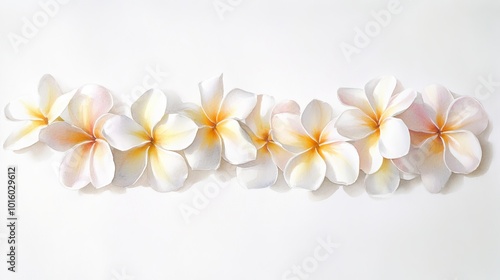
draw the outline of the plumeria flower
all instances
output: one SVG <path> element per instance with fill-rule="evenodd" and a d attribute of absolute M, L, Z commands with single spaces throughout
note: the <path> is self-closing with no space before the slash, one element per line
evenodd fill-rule
<path fill-rule="evenodd" d="M 199 127 L 199 129 L 193 144 L 184 151 L 188 162 L 193 170 L 210 170 L 217 169 L 220 164 L 221 156 L 228 162 L 234 165 L 242 164 L 256 159 L 257 151 L 246 131 L 242 127 L 240 121 L 245 119 L 254 108 L 257 100 L 255 94 L 244 91 L 240 89 L 233 89 L 223 99 L 223 75 L 199 83 L 199 87 L 201 96 L 201 107 L 194 104 L 187 104 L 184 113 L 189 117 L 194 120 Z"/>
<path fill-rule="evenodd" d="M 482 156 L 482 149 L 476 136 L 483 132 L 488 124 L 488 118 L 482 106 L 476 99 L 466 96 L 455 99 L 448 89 L 438 85 L 433 85 L 426 88 L 409 109 L 401 115 L 410 130 L 413 145 L 415 149 L 411 151 L 409 155 L 397 162 L 402 165 L 409 163 L 414 165 L 414 170 L 421 175 L 422 182 L 429 191 L 433 193 L 440 192 L 450 177 L 451 173 L 467 174 L 472 172 L 479 166 Z"/>
<path fill-rule="evenodd" d="M 257 155 L 256 159 L 245 164 L 239 165 L 236 170 L 237 174 L 237 178 L 240 183 L 248 188 L 262 188 L 272 186 L 276 182 L 278 175 L 278 168 L 284 170 L 286 164 L 293 154 L 285 149 L 278 143 L 273 140 L 271 132 L 271 121 L 273 116 L 280 113 L 285 113 L 300 114 L 300 109 L 297 103 L 290 101 L 285 102 L 275 105 L 275 101 L 273 97 L 266 95 L 258 95 L 256 106 L 246 119 L 246 123 L 253 142 L 257 149 Z"/>
<path fill-rule="evenodd" d="M 332 182 L 337 184 L 348 185 L 356 181 L 359 171 L 359 157 L 355 148 L 350 144 L 346 142 L 346 138 L 339 135 L 335 128 L 335 116 L 330 105 L 322 101 L 314 100 L 307 105 L 302 115 L 286 113 L 278 114 L 273 117 L 272 126 L 273 138 L 283 145 L 286 149 L 297 154 L 287 162 L 284 172 L 284 177 L 289 186 L 293 188 L 297 187 L 312 190 L 317 190 L 324 180 L 325 176 Z"/>
<path fill-rule="evenodd" d="M 107 89 L 98 85 L 85 85 L 77 90 L 74 96 L 61 116 L 64 121 L 59 121 L 55 122 L 43 129 L 40 133 L 40 140 L 55 150 L 60 151 L 68 151 L 65 156 L 60 167 L 60 180 L 65 186 L 75 189 L 79 189 L 91 183 L 94 187 L 99 188 L 110 184 L 113 178 L 115 168 L 111 149 L 102 134 L 102 128 L 104 123 L 111 114 L 107 114 L 113 105 L 113 100 L 111 95 Z"/>
<path fill-rule="evenodd" d="M 372 80 L 366 85 L 364 90 L 360 89 L 342 88 L 338 90 L 339 100 L 344 104 L 355 108 L 346 110 L 339 118 L 336 126 L 340 134 L 351 139 L 356 140 L 354 144 L 360 156 L 360 167 L 367 175 L 365 179 L 365 186 L 368 193 L 372 195 L 386 195 L 394 192 L 400 184 L 400 171 L 391 160 L 407 155 L 410 148 L 410 135 L 407 127 L 401 119 L 394 117 L 407 109 L 412 103 L 416 96 L 416 91 L 409 89 L 404 90 L 401 84 L 394 77 L 390 76 Z"/>
<path fill-rule="evenodd" d="M 104 126 L 103 133 L 111 146 L 123 152 L 115 153 L 116 172 L 113 184 L 119 186 L 129 186 L 137 182 L 143 173 L 147 174 L 148 183 L 157 191 L 169 191 L 176 190 L 182 187 L 188 175 L 187 165 L 183 157 L 175 151 L 183 150 L 192 143 L 197 132 L 197 125 L 187 117 L 177 114 L 166 114 L 167 104 L 167 98 L 162 91 L 152 89 L 146 92 L 133 103 L 131 108 L 132 118 L 116 115 L 109 118 Z"/>
<path fill-rule="evenodd" d="M 63 94 L 56 81 L 52 76 L 47 74 L 42 77 L 39 83 L 38 90 L 39 95 L 30 98 L 22 97 L 9 103 L 5 109 L 5 114 L 8 119 L 16 121 L 25 121 L 25 124 L 11 134 L 4 143 L 4 149 L 19 150 L 31 146 L 39 141 L 39 134 L 41 130 L 58 119 L 60 115 L 65 109 L 74 93 L 74 92 Z"/>

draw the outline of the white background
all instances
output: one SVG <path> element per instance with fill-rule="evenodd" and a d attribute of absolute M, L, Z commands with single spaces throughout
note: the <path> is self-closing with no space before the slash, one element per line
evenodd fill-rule
<path fill-rule="evenodd" d="M 373 21 L 373 13 L 387 8 L 389 1 L 319 1 L 219 0 L 235 7 L 219 16 L 212 0 L 156 1 L 73 1 L 58 5 L 58 11 L 44 23 L 39 1 L 4 1 L 0 5 L 0 107 L 19 95 L 36 95 L 39 78 L 46 73 L 53 74 L 65 92 L 89 82 L 103 85 L 125 100 L 134 98 L 134 90 L 150 75 L 147 69 L 157 68 L 163 73 L 156 82 L 163 91 L 180 95 L 184 101 L 199 102 L 198 82 L 223 72 L 226 90 L 239 87 L 251 92 L 269 94 L 278 99 L 295 99 L 303 108 L 313 97 L 337 105 L 336 89 L 341 86 L 362 87 L 369 80 L 380 75 L 393 74 L 406 86 L 421 90 L 428 84 L 441 83 L 460 95 L 475 95 L 476 89 L 490 117 L 489 129 L 482 136 L 483 162 L 477 171 L 467 176 L 453 175 L 443 194 L 432 195 L 425 190 L 419 179 L 401 184 L 396 194 L 386 199 L 369 198 L 362 186 L 363 175 L 354 186 L 341 187 L 325 182 L 319 191 L 288 190 L 281 178 L 277 188 L 247 191 L 234 180 L 222 183 L 204 174 L 197 174 L 181 192 L 158 193 L 149 188 L 122 189 L 110 187 L 97 191 L 90 187 L 77 191 L 65 189 L 58 181 L 55 168 L 61 155 L 40 144 L 22 153 L 1 150 L 0 155 L 4 175 L 9 164 L 18 165 L 18 273 L 9 273 L 5 262 L 7 227 L 0 227 L 0 279 L 282 279 L 294 265 L 310 264 L 320 240 L 329 238 L 338 245 L 317 267 L 309 268 L 308 279 L 404 279 L 459 280 L 500 279 L 500 190 L 497 176 L 500 167 L 498 149 L 499 85 L 487 90 L 481 79 L 500 81 L 500 3 L 496 1 L 400 1 L 401 12 L 392 15 L 389 23 L 370 38 L 370 42 L 347 60 L 340 47 L 341 42 L 354 45 L 355 27 L 363 29 Z M 16 49 L 8 38 L 14 33 L 21 36 L 25 18 L 32 23 L 35 15 L 39 30 Z M 219 188 L 224 188 L 186 222 L 179 208 L 200 206 L 200 192 Z M 2 143 L 17 124 L 1 117 L 0 132 Z M 6 217 L 6 188 L 1 188 L 0 218 Z M 231 172 L 218 177 L 232 178 Z"/>

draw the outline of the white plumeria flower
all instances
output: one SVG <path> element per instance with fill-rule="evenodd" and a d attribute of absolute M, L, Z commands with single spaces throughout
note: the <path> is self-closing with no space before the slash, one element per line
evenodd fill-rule
<path fill-rule="evenodd" d="M 479 166 L 482 156 L 481 146 L 476 136 L 483 132 L 488 124 L 488 118 L 482 106 L 476 99 L 466 96 L 455 99 L 447 88 L 437 85 L 433 85 L 426 88 L 407 111 L 400 116 L 405 122 L 410 130 L 412 141 L 412 145 L 416 148 L 411 150 L 409 155 L 397 161 L 398 165 L 420 174 L 424 186 L 432 193 L 440 192 L 445 185 L 452 173 L 468 174 L 474 171 Z"/>
<path fill-rule="evenodd" d="M 412 103 L 416 96 L 416 91 L 409 89 L 404 90 L 395 77 L 389 76 L 370 81 L 364 89 L 340 88 L 338 92 L 339 100 L 344 104 L 355 108 L 347 110 L 339 117 L 336 126 L 340 134 L 351 139 L 356 140 L 353 145 L 357 148 L 360 158 L 360 167 L 367 175 L 365 179 L 365 186 L 368 193 L 372 195 L 386 195 L 392 193 L 398 188 L 400 180 L 400 170 L 393 164 L 392 159 L 403 157 L 410 151 L 410 135 L 407 127 L 401 119 L 394 117 L 407 109 Z"/>
<path fill-rule="evenodd" d="M 222 155 L 227 162 L 236 165 L 246 163 L 256 158 L 257 151 L 246 131 L 242 128 L 240 121 L 245 119 L 254 108 L 257 100 L 256 95 L 239 89 L 233 89 L 223 99 L 223 76 L 221 75 L 199 83 L 202 107 L 194 104 L 188 104 L 183 113 L 196 122 L 199 127 L 199 129 L 193 144 L 184 151 L 188 162 L 193 170 L 209 170 L 218 169 Z"/>
<path fill-rule="evenodd" d="M 252 138 L 253 142 L 257 149 L 257 156 L 256 160 L 238 166 L 236 170 L 237 174 L 237 178 L 240 183 L 248 188 L 262 188 L 274 185 L 278 177 L 278 168 L 284 170 L 286 164 L 293 154 L 285 149 L 278 143 L 273 140 L 271 132 L 271 121 L 273 116 L 280 113 L 287 113 L 300 114 L 300 109 L 297 103 L 290 101 L 281 103 L 275 106 L 275 101 L 273 97 L 266 95 L 257 95 L 257 105 L 245 120 L 249 130 L 249 134 Z"/>
<path fill-rule="evenodd" d="M 39 83 L 38 90 L 39 95 L 32 97 L 22 97 L 9 103 L 5 109 L 5 114 L 8 119 L 16 121 L 25 121 L 25 124 L 10 134 L 4 144 L 4 149 L 19 150 L 31 146 L 39 141 L 39 132 L 48 125 L 57 120 L 68 104 L 74 92 L 63 94 L 56 81 L 52 76 L 47 74 L 42 77 Z"/>
<path fill-rule="evenodd" d="M 274 115 L 272 122 L 273 138 L 283 145 L 288 150 L 298 154 L 291 158 L 285 167 L 284 174 L 285 179 L 289 186 L 293 188 L 297 187 L 312 190 L 317 190 L 324 180 L 325 176 L 333 183 L 345 185 L 350 185 L 356 181 L 359 171 L 359 157 L 355 148 L 350 144 L 346 142 L 346 138 L 338 134 L 335 128 L 335 116 L 330 105 L 321 101 L 313 100 L 306 107 L 301 117 L 296 114 L 285 113 Z"/>
<path fill-rule="evenodd" d="M 146 92 L 133 103 L 131 108 L 132 118 L 116 115 L 109 118 L 104 125 L 103 133 L 111 146 L 121 151 L 115 154 L 116 174 L 112 184 L 119 186 L 129 186 L 137 182 L 145 171 L 147 175 L 148 182 L 155 190 L 164 192 L 176 190 L 182 187 L 188 175 L 188 167 L 183 157 L 175 151 L 180 151 L 191 145 L 195 137 L 198 127 L 193 121 L 184 116 L 176 114 L 166 114 L 168 99 L 162 91 L 152 89 Z"/>
<path fill-rule="evenodd" d="M 102 134 L 102 126 L 106 119 L 110 116 L 109 111 L 113 105 L 113 100 L 111 95 L 107 89 L 98 85 L 85 85 L 77 90 L 73 98 L 69 103 L 67 108 L 61 116 L 64 121 L 55 122 L 43 129 L 40 133 L 40 140 L 52 148 L 58 151 L 68 151 L 64 158 L 60 168 L 60 179 L 63 184 L 69 188 L 78 189 L 83 187 L 90 183 L 96 188 L 100 188 L 111 183 L 114 175 L 115 168 L 111 149 Z"/>

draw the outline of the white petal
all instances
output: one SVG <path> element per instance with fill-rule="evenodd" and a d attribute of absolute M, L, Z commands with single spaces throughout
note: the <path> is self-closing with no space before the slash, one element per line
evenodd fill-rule
<path fill-rule="evenodd" d="M 212 122 L 216 122 L 217 115 L 222 102 L 223 96 L 223 74 L 209 79 L 199 83 L 199 89 L 200 91 L 202 108 L 208 117 Z"/>
<path fill-rule="evenodd" d="M 286 113 L 275 115 L 272 119 L 272 133 L 273 139 L 283 145 L 283 147 L 292 152 L 301 152 L 313 147 L 316 143 L 308 134 L 303 127 L 301 123 L 300 118 L 298 115 Z"/>
<path fill-rule="evenodd" d="M 368 116 L 375 119 L 375 114 L 371 105 L 368 100 L 364 90 L 360 89 L 350 88 L 338 88 L 338 98 L 344 105 L 355 107 L 359 109 L 363 112 Z"/>
<path fill-rule="evenodd" d="M 448 132 L 441 134 L 445 144 L 445 160 L 446 164 L 451 171 L 455 173 L 460 173 L 467 174 L 475 170 L 480 164 L 482 156 L 482 150 L 479 141 L 473 133 L 469 131 L 457 131 L 455 132 Z"/>
<path fill-rule="evenodd" d="M 315 149 L 311 149 L 293 157 L 288 163 L 285 168 L 284 175 L 286 181 L 289 186 L 293 188 L 302 188 L 310 190 L 317 190 L 321 185 L 324 180 L 326 173 L 326 165 L 324 161 Z"/>
<path fill-rule="evenodd" d="M 430 116 L 426 107 L 430 105 L 424 104 L 422 98 L 419 94 L 415 99 L 413 103 L 408 109 L 398 116 L 398 117 L 402 119 L 410 130 L 418 132 L 436 133 L 440 130 L 433 121 Z"/>
<path fill-rule="evenodd" d="M 435 137 L 434 139 L 430 139 L 423 144 L 421 148 L 417 150 L 420 154 L 414 156 L 415 159 L 419 159 L 421 162 L 417 162 L 422 181 L 427 190 L 432 193 L 437 193 L 441 191 L 450 177 L 451 172 L 446 165 L 444 159 L 444 147 L 441 138 Z"/>
<path fill-rule="evenodd" d="M 391 117 L 399 114 L 408 109 L 410 106 L 414 101 L 417 95 L 416 91 L 411 89 L 407 89 L 403 91 L 393 96 L 392 96 L 386 109 L 383 113 L 382 115 L 382 119 L 385 118 Z"/>
<path fill-rule="evenodd" d="M 356 140 L 364 138 L 376 131 L 377 127 L 377 123 L 363 112 L 358 109 L 350 109 L 345 111 L 341 114 L 337 120 L 335 125 L 340 135 L 341 135 L 350 139 Z"/>
<path fill-rule="evenodd" d="M 152 135 L 152 130 L 155 125 L 163 118 L 167 105 L 167 99 L 163 92 L 159 90 L 155 89 L 151 89 L 147 91 L 132 104 L 131 110 L 133 119 L 144 128 L 149 135 Z"/>
<path fill-rule="evenodd" d="M 63 94 L 59 86 L 55 80 L 51 75 L 47 74 L 41 78 L 38 88 L 38 92 L 40 97 L 40 110 L 44 116 L 48 116 L 51 109 L 56 100 Z"/>
<path fill-rule="evenodd" d="M 232 164 L 240 164 L 248 162 L 256 158 L 257 151 L 251 140 L 249 136 L 241 127 L 238 121 L 229 119 L 218 124 L 216 128 L 218 133 L 223 141 L 224 152 L 223 153 L 225 160 Z"/>
<path fill-rule="evenodd" d="M 286 100 L 281 102 L 280 102 L 273 108 L 271 116 L 272 115 L 273 116 L 277 114 L 286 113 L 300 115 L 300 107 L 297 102 L 296 102 L 292 100 Z"/>
<path fill-rule="evenodd" d="M 453 130 L 468 130 L 477 135 L 484 131 L 488 125 L 488 117 L 481 104 L 475 99 L 471 97 L 465 96 L 467 97 L 461 97 L 455 100 L 451 105 L 447 114 L 447 118 L 446 123 L 444 130 L 446 131 Z"/>
<path fill-rule="evenodd" d="M 326 164 L 326 177 L 333 183 L 345 185 L 349 185 L 353 183 L 357 180 L 359 172 L 359 156 L 354 146 L 348 143 L 342 142 L 335 143 L 327 144 L 320 146 L 319 152 Z"/>
<path fill-rule="evenodd" d="M 371 134 L 367 137 L 357 141 L 353 143 L 357 150 L 360 157 L 360 169 L 364 171 L 365 173 L 370 174 L 375 172 L 379 169 L 382 164 L 383 158 L 380 153 L 379 148 L 379 132 Z"/>
<path fill-rule="evenodd" d="M 432 85 L 425 88 L 421 95 L 423 100 L 426 105 L 426 109 L 432 121 L 436 124 L 438 128 L 442 128 L 445 123 L 446 115 L 449 107 L 454 99 L 452 95 L 449 90 L 442 86 L 438 85 Z"/>
<path fill-rule="evenodd" d="M 261 188 L 269 187 L 275 184 L 278 174 L 278 168 L 274 163 L 269 152 L 264 148 L 259 150 L 257 156 L 256 160 L 247 163 L 243 166 L 238 166 L 236 170 L 237 174 L 237 178 L 240 183 L 244 186 L 250 189 Z"/>
<path fill-rule="evenodd" d="M 390 117 L 392 118 L 385 119 L 380 126 L 380 134 L 379 147 L 381 155 L 386 158 L 391 159 L 402 157 L 408 153 L 410 146 L 410 135 L 408 129 L 404 123 L 401 119 L 394 118 Z"/>
<path fill-rule="evenodd" d="M 142 145 L 150 141 L 149 137 L 143 127 L 138 124 L 133 120 L 125 116 L 121 116 L 115 115 L 106 121 L 103 128 L 103 134 L 105 138 L 109 143 L 113 147 L 119 150 L 123 151 L 131 149 Z"/>
<path fill-rule="evenodd" d="M 390 161 L 392 160 L 384 159 L 383 163 L 380 169 L 376 172 L 372 174 L 367 174 L 365 180 L 365 185 L 367 193 L 373 196 L 385 196 L 394 193 L 398 187 L 400 182 L 399 171 L 395 165 Z"/>
<path fill-rule="evenodd" d="M 397 86 L 398 82 L 396 78 L 392 76 L 387 76 L 379 79 L 372 91 L 366 91 L 367 98 L 372 106 L 371 106 L 374 110 L 377 116 L 381 116 L 387 107 L 392 96 Z"/>
<path fill-rule="evenodd" d="M 132 185 L 137 182 L 143 173 L 147 165 L 148 159 L 147 154 L 148 156 L 149 145 L 143 145 L 129 150 L 124 152 L 116 150 L 114 153 L 115 169 L 116 167 L 115 176 L 112 183 L 117 186 L 124 187 Z"/>
<path fill-rule="evenodd" d="M 338 130 L 336 127 L 336 121 L 339 119 L 333 119 L 333 120 L 329 122 L 323 130 L 320 137 L 319 143 L 327 143 L 343 141 L 347 141 L 352 140 L 340 134 L 339 134 Z"/>
<path fill-rule="evenodd" d="M 162 192 L 174 191 L 182 187 L 188 175 L 188 169 L 186 164 L 184 158 L 177 153 L 163 150 L 154 146 L 152 146 L 149 151 L 149 163 L 147 168 L 148 174 L 148 181 L 155 190 Z"/>
<path fill-rule="evenodd" d="M 257 101 L 256 105 L 252 111 L 248 116 L 245 121 L 245 122 L 252 131 L 255 134 L 259 137 L 264 135 L 267 135 L 270 131 L 271 114 L 275 104 L 274 98 L 270 96 L 266 95 L 257 95 Z"/>
<path fill-rule="evenodd" d="M 279 169 L 284 170 L 285 167 L 288 162 L 294 155 L 294 154 L 290 152 L 285 149 L 280 145 L 277 143 L 271 141 L 267 144 L 267 148 L 270 153 L 272 158 L 274 162 L 279 168 Z"/>
<path fill-rule="evenodd" d="M 13 150 L 19 150 L 31 146 L 39 141 L 39 135 L 41 130 L 46 127 L 45 122 L 41 121 L 28 121 L 20 127 L 14 130 L 9 136 L 6 140 L 3 145 L 4 149 Z"/>
<path fill-rule="evenodd" d="M 65 151 L 70 149 L 75 146 L 85 142 L 93 141 L 93 137 L 91 136 L 81 129 L 65 122 L 59 121 L 61 122 L 55 122 L 43 129 L 40 133 L 40 141 L 46 144 L 53 149 L 59 151 Z"/>
<path fill-rule="evenodd" d="M 112 154 L 111 149 L 107 143 L 101 139 L 97 139 L 94 144 L 91 151 L 90 160 L 90 172 L 91 182 L 95 188 L 100 188 L 105 186 L 111 183 L 113 179 L 115 171 L 115 167 Z"/>
<path fill-rule="evenodd" d="M 303 112 L 301 118 L 302 125 L 312 138 L 319 142 L 319 140 L 322 132 L 328 123 L 332 120 L 333 116 L 333 109 L 328 103 L 315 99 L 310 102 L 306 107 Z"/>
<path fill-rule="evenodd" d="M 68 107 L 69 103 L 77 91 L 78 90 L 73 90 L 73 91 L 63 94 L 56 99 L 52 105 L 50 109 L 50 110 L 46 116 L 48 120 L 49 124 L 56 120 L 59 116 L 61 116 L 65 109 Z"/>
<path fill-rule="evenodd" d="M 90 155 L 93 144 L 92 142 L 88 142 L 77 146 L 66 154 L 61 164 L 59 173 L 61 182 L 67 187 L 75 189 L 79 189 L 84 187 L 91 182 L 90 175 Z"/>
<path fill-rule="evenodd" d="M 199 127 L 206 126 L 214 126 L 214 123 L 209 119 L 208 118 L 203 109 L 199 106 L 193 103 L 184 103 L 182 107 L 183 108 L 179 110 L 179 113 L 193 120 Z"/>
<path fill-rule="evenodd" d="M 158 123 L 154 129 L 154 140 L 157 145 L 164 149 L 169 150 L 176 150 L 174 151 L 182 150 L 186 148 L 192 144 L 198 130 L 198 126 L 190 119 L 184 116 L 176 114 L 168 114 L 170 115 L 165 115 L 163 119 Z"/>
<path fill-rule="evenodd" d="M 220 163 L 222 150 L 222 145 L 221 140 L 215 129 L 208 127 L 204 127 L 199 129 L 195 138 L 193 142 L 185 151 L 185 155 L 187 160 L 189 164 L 193 170 L 214 170 L 218 168 Z"/>
<path fill-rule="evenodd" d="M 44 115 L 40 111 L 38 104 L 38 97 L 20 97 L 8 103 L 4 110 L 6 118 L 14 121 L 33 120 L 44 120 Z"/>
<path fill-rule="evenodd" d="M 68 113 L 65 120 L 70 123 L 85 130 L 88 134 L 92 135 L 95 123 L 101 116 L 109 112 L 113 105 L 113 100 L 111 95 L 107 89 L 98 85 L 87 85 L 80 87 L 71 100 L 68 105 Z"/>
<path fill-rule="evenodd" d="M 257 98 L 255 94 L 239 89 L 232 89 L 226 96 L 223 101 L 219 112 L 217 116 L 217 122 L 221 121 L 228 118 L 234 118 L 238 120 L 242 120 L 246 118 L 254 108 L 257 102 Z"/>

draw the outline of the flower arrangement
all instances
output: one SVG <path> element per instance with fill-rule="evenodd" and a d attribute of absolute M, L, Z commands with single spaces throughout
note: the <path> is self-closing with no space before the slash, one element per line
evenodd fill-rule
<path fill-rule="evenodd" d="M 7 119 L 25 122 L 7 138 L 4 144 L 4 149 L 17 150 L 27 148 L 40 141 L 55 150 L 66 153 L 60 166 L 60 182 L 70 189 L 79 189 L 91 183 L 97 189 L 111 184 L 124 187 L 133 185 L 144 175 L 152 189 L 163 192 L 177 190 L 183 186 L 190 170 L 216 170 L 223 160 L 235 166 L 238 181 L 247 188 L 264 188 L 274 185 L 281 170 L 289 187 L 317 190 L 326 178 L 335 184 L 350 185 L 358 179 L 360 170 L 366 174 L 364 183 L 368 194 L 378 196 L 390 195 L 398 188 L 401 179 L 407 180 L 420 176 L 425 187 L 432 193 L 441 192 L 452 173 L 467 174 L 477 169 L 482 157 L 482 149 L 477 137 L 488 126 L 488 118 L 481 104 L 470 96 L 455 97 L 447 88 L 433 84 L 420 93 L 412 89 L 405 89 L 397 79 L 391 76 L 372 79 L 363 89 L 343 88 L 338 89 L 338 100 L 348 108 L 342 111 L 323 101 L 314 99 L 302 111 L 296 102 L 289 100 L 277 103 L 272 96 L 255 94 L 239 89 L 233 89 L 224 96 L 223 75 L 199 83 L 201 105 L 186 103 L 169 108 L 169 98 L 158 89 L 148 90 L 133 103 L 130 109 L 131 117 L 111 113 L 114 101 L 108 89 L 98 85 L 86 85 L 64 94 L 53 77 L 45 74 L 39 83 L 38 96 L 31 98 L 22 97 L 9 103 L 4 110 Z"/>

